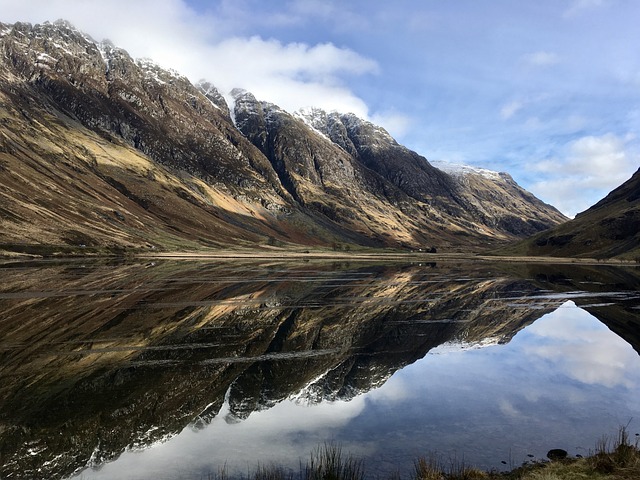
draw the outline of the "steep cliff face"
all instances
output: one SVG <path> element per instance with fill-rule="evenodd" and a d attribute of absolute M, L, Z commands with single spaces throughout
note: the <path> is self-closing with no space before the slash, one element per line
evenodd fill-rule
<path fill-rule="evenodd" d="M 342 148 L 358 161 L 390 182 L 409 196 L 417 200 L 449 210 L 447 213 L 464 215 L 455 195 L 455 184 L 447 174 L 435 168 L 423 157 L 399 144 L 382 128 L 351 114 L 327 113 L 317 109 L 309 109 L 299 113 L 300 117 L 311 126 L 328 137 L 331 141 Z"/>
<path fill-rule="evenodd" d="M 106 137 L 115 136 L 157 162 L 214 181 L 223 174 L 227 180 L 225 187 L 233 189 L 246 183 L 257 188 L 267 189 L 269 178 L 257 175 L 260 165 L 264 160 L 228 123 L 228 112 L 209 99 L 220 95 L 210 87 L 205 95 L 185 78 L 174 72 L 165 71 L 147 60 L 134 61 L 127 52 L 104 42 L 98 44 L 66 23 L 57 23 L 32 26 L 19 23 L 1 38 L 6 61 L 16 74 L 45 97 L 57 109 Z"/>
<path fill-rule="evenodd" d="M 379 243 L 386 244 L 394 243 L 406 246 L 441 244 L 445 242 L 461 245 L 473 243 L 466 238 L 456 239 L 455 234 L 472 236 L 471 231 L 461 225 L 457 218 L 445 215 L 426 202 L 414 199 L 384 177 L 308 126 L 298 118 L 267 102 L 259 102 L 249 92 L 235 91 L 235 116 L 238 128 L 270 161 L 286 189 L 304 208 L 347 228 L 355 238 L 372 238 Z"/>
<path fill-rule="evenodd" d="M 0 138 L 0 163 L 3 169 L 2 242 L 13 244 L 63 244 L 75 246 L 189 248 L 235 244 L 255 245 L 271 235 L 283 237 L 280 220 L 295 209 L 267 161 L 230 123 L 228 112 L 214 104 L 218 97 L 211 87 L 203 91 L 192 86 L 186 79 L 146 62 L 134 62 L 126 53 L 107 44 L 98 44 L 65 24 L 25 25 L 3 26 L 0 44 L 4 66 L 0 74 L 0 114 L 3 120 Z M 292 228 L 304 240 L 311 241 L 309 236 Z"/>
<path fill-rule="evenodd" d="M 274 105 L 258 101 L 248 92 L 236 92 L 232 110 L 212 84 L 205 82 L 194 85 L 178 73 L 162 69 L 149 60 L 135 60 L 108 42 L 97 42 L 62 21 L 33 26 L 29 24 L 0 25 L 0 166 L 3 170 L 0 243 L 10 250 L 36 244 L 99 248 L 198 248 L 228 246 L 327 245 L 343 242 L 349 244 L 411 248 L 436 245 L 447 248 L 470 248 L 520 236 L 534 229 L 554 225 L 563 218 L 542 208 L 530 197 L 517 206 L 530 230 L 518 229 L 497 219 L 491 206 L 481 211 L 470 201 L 466 186 L 428 163 L 426 159 L 400 145 L 381 128 L 352 115 L 319 113 L 293 116 Z M 500 201 L 486 197 L 481 203 Z"/>
<path fill-rule="evenodd" d="M 445 224 L 459 228 L 458 235 L 469 234 L 473 236 L 514 237 L 531 235 L 568 219 L 556 209 L 541 201 L 518 185 L 508 174 L 473 168 L 442 163 L 430 164 L 427 159 L 399 144 L 382 128 L 351 114 L 328 113 L 318 109 L 312 108 L 296 113 L 298 117 L 318 133 L 326 137 L 348 154 L 359 164 L 376 173 L 395 188 L 392 197 L 399 204 L 416 203 L 432 209 Z M 389 195 L 390 188 L 384 193 Z"/>

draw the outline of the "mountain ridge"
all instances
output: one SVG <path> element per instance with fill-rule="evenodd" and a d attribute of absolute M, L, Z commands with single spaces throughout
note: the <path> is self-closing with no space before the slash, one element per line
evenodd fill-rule
<path fill-rule="evenodd" d="M 614 189 L 601 200 L 588 209 L 580 213 L 572 220 L 500 250 L 500 253 L 521 255 L 581 257 L 602 259 L 611 258 L 640 261 L 640 168 L 626 182 Z"/>
<path fill-rule="evenodd" d="M 64 21 L 34 25 L 24 23 L 0 24 L 0 61 L 4 66 L 0 79 L 1 124 L 0 165 L 16 178 L 3 178 L 2 234 L 0 240 L 6 250 L 17 244 L 45 244 L 117 249 L 192 249 L 229 247 L 318 246 L 345 245 L 408 249 L 432 246 L 453 249 L 478 249 L 525 236 L 566 220 L 561 213 L 530 195 L 513 209 L 504 206 L 523 196 L 518 184 L 494 197 L 483 194 L 496 186 L 488 179 L 469 185 L 432 166 L 427 159 L 397 143 L 385 130 L 352 114 L 323 113 L 326 123 L 314 123 L 302 113 L 291 114 L 244 91 L 235 91 L 233 105 L 208 81 L 193 83 L 176 72 L 166 70 L 147 59 L 135 60 L 108 41 L 97 42 Z M 72 209 L 62 193 L 69 188 L 73 203 L 83 204 L 82 213 Z"/>

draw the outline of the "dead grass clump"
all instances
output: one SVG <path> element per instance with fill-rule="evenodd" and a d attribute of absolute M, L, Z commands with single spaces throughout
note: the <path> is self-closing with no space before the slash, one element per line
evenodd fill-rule
<path fill-rule="evenodd" d="M 632 445 L 626 427 L 621 427 L 615 437 L 604 436 L 596 445 L 595 453 L 586 458 L 569 458 L 553 461 L 527 463 L 509 472 L 486 472 L 469 466 L 455 459 L 443 463 L 436 455 L 418 458 L 414 463 L 414 469 L 408 480 L 640 480 L 640 451 L 638 447 L 639 441 Z M 253 472 L 241 479 L 252 480 L 365 480 L 365 473 L 363 461 L 343 452 L 341 447 L 331 442 L 317 448 L 306 463 L 301 462 L 298 472 L 276 465 L 260 466 Z M 224 467 L 217 475 L 209 475 L 208 480 L 231 480 Z M 398 473 L 390 476 L 385 480 L 403 480 Z M 376 475 L 368 478 L 381 478 Z"/>
<path fill-rule="evenodd" d="M 412 480 L 480 480 L 489 478 L 489 474 L 485 472 L 467 465 L 463 462 L 459 462 L 453 459 L 447 467 L 443 463 L 434 456 L 428 458 L 420 457 L 414 464 L 414 472 Z"/>
<path fill-rule="evenodd" d="M 442 480 L 444 477 L 442 465 L 438 461 L 436 458 L 432 457 L 427 458 L 421 457 L 414 462 L 414 469 L 413 480 Z"/>
<path fill-rule="evenodd" d="M 628 475 L 635 472 L 640 479 L 640 450 L 638 450 L 638 441 L 634 445 L 630 443 L 628 430 L 624 426 L 620 428 L 616 437 L 612 438 L 605 436 L 597 443 L 595 453 L 588 458 L 587 462 L 594 471 L 599 473 L 610 474 L 614 473 L 618 474 L 626 472 Z"/>
<path fill-rule="evenodd" d="M 311 457 L 302 471 L 302 480 L 364 480 L 365 476 L 364 470 L 363 461 L 354 457 L 351 455 L 343 456 L 342 449 L 339 445 L 329 443 L 320 447 L 314 452 L 312 452 Z"/>
<path fill-rule="evenodd" d="M 253 480 L 295 480 L 296 477 L 292 471 L 281 466 L 273 464 L 273 465 L 259 465 L 253 474 Z"/>

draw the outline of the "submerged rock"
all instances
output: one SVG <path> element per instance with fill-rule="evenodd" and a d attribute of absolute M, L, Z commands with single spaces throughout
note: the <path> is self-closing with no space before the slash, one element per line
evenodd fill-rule
<path fill-rule="evenodd" d="M 562 460 L 566 458 L 567 458 L 568 453 L 566 450 L 562 449 L 551 449 L 547 454 L 547 458 L 548 458 L 552 461 Z"/>

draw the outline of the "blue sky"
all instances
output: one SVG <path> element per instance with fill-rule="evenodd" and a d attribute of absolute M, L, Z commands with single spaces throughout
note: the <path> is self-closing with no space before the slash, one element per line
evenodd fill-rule
<path fill-rule="evenodd" d="M 640 168 L 640 5 L 637 0 L 539 0 L 532 2 L 505 0 L 398 0 L 393 2 L 373 0 L 300 0 L 278 1 L 238 0 L 84 0 L 0 0 L 0 21 L 11 23 L 20 20 L 35 23 L 64 17 L 99 41 L 107 37 L 136 57 L 148 57 L 195 80 L 206 78 L 225 91 L 237 86 L 251 90 L 259 99 L 271 101 L 290 111 L 309 106 L 355 113 L 387 128 L 397 140 L 430 159 L 462 163 L 509 172 L 517 182 L 570 216 L 589 207 Z"/>

